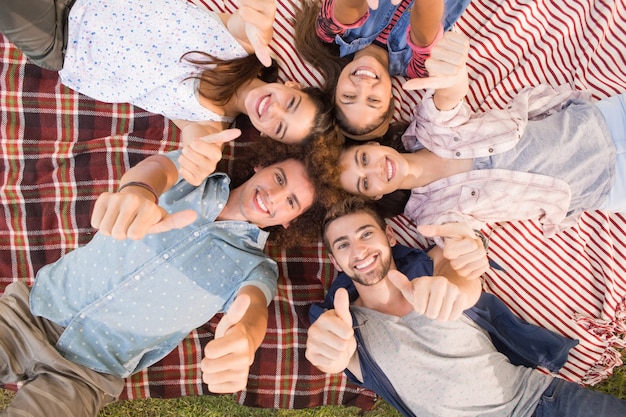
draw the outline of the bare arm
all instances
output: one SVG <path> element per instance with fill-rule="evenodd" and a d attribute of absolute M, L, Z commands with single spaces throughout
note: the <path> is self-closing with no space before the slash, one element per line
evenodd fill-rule
<path fill-rule="evenodd" d="M 415 0 L 410 13 L 410 17 L 411 33 L 410 31 L 411 40 L 414 44 L 421 47 L 425 47 L 431 44 L 435 39 L 441 27 L 444 13 L 444 4 L 443 0 Z"/>
<path fill-rule="evenodd" d="M 334 5 L 333 16 L 339 23 L 346 25 L 352 24 L 358 21 L 361 17 L 365 15 L 369 8 L 367 0 L 336 0 Z"/>
<path fill-rule="evenodd" d="M 265 296 L 261 290 L 253 286 L 244 286 L 239 292 L 235 300 L 219 323 L 215 333 L 215 338 L 207 344 L 204 351 L 205 355 L 201 363 L 201 368 L 203 375 L 203 381 L 208 384 L 209 390 L 216 393 L 232 393 L 242 390 L 247 384 L 250 366 L 254 360 L 255 353 L 265 336 L 268 318 L 267 303 Z"/>

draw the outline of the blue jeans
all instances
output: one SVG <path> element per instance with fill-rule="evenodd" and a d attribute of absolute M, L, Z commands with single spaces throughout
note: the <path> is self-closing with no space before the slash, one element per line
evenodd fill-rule
<path fill-rule="evenodd" d="M 574 383 L 557 378 L 555 378 L 551 383 L 542 396 L 532 417 L 622 417 L 626 416 L 626 401 L 610 395 L 582 387 Z"/>

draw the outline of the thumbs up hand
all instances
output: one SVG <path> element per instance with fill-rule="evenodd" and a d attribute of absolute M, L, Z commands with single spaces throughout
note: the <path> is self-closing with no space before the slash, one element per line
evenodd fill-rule
<path fill-rule="evenodd" d="M 227 129 L 222 131 L 204 136 L 191 139 L 184 138 L 182 152 L 178 162 L 180 166 L 179 171 L 181 176 L 188 182 L 193 185 L 199 185 L 204 179 L 215 171 L 217 163 L 222 159 L 222 152 L 224 144 L 228 143 L 241 135 L 240 129 Z M 183 131 L 183 135 L 186 133 L 187 127 Z"/>
<path fill-rule="evenodd" d="M 250 53 L 255 53 L 260 62 L 267 67 L 271 66 L 272 60 L 269 45 L 273 37 L 273 26 L 275 19 L 277 7 L 274 0 L 238 0 L 238 8 L 228 20 L 227 27 L 235 39 Z"/>
<path fill-rule="evenodd" d="M 443 249 L 443 255 L 449 262 L 451 268 L 461 277 L 468 279 L 474 279 L 478 278 L 490 268 L 485 246 L 474 230 L 466 223 L 448 223 L 441 225 L 421 225 L 417 227 L 421 234 L 426 237 L 433 237 L 438 236 L 443 237 L 445 245 Z"/>
<path fill-rule="evenodd" d="M 305 357 L 315 366 L 322 371 L 328 373 L 338 373 L 347 368 L 350 361 L 356 350 L 356 341 L 354 335 L 352 317 L 349 308 L 350 303 L 347 291 L 342 288 L 336 291 L 334 302 L 334 310 L 329 310 L 322 314 L 308 330 L 308 334 Z"/>
<path fill-rule="evenodd" d="M 169 214 L 161 207 L 154 202 L 154 196 L 140 187 L 128 187 L 122 192 L 106 192 L 100 195 L 96 201 L 91 218 L 92 227 L 99 229 L 99 233 L 121 240 L 129 238 L 135 240 L 141 239 L 151 233 L 161 233 L 176 228 L 182 228 L 194 222 L 197 216 L 196 212 L 191 209 Z"/>
<path fill-rule="evenodd" d="M 201 360 L 202 379 L 208 386 L 210 391 L 216 393 L 231 393 L 239 391 L 246 387 L 250 366 L 254 360 L 255 346 L 245 327 L 241 322 L 248 309 L 250 302 L 249 296 L 241 293 L 233 302 L 228 311 L 223 317 L 216 328 L 214 340 L 208 343 L 204 350 L 205 357 Z"/>
<path fill-rule="evenodd" d="M 396 270 L 391 270 L 388 274 L 389 281 L 400 290 L 405 298 L 413 307 L 415 312 L 426 315 L 428 318 L 443 321 L 455 320 L 459 318 L 468 305 L 467 295 L 459 290 L 460 289 L 446 278 L 442 276 L 429 276 L 419 277 L 411 281 L 403 274 Z"/>

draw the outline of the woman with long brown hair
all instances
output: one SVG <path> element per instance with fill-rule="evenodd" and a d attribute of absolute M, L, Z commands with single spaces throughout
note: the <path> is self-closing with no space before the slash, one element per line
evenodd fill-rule
<path fill-rule="evenodd" d="M 427 75 L 424 63 L 434 45 L 445 31 L 449 30 L 468 5 L 471 0 L 389 0 L 385 1 L 369 0 L 303 0 L 302 8 L 296 16 L 295 27 L 296 46 L 303 58 L 320 70 L 326 79 L 324 89 L 334 96 L 337 120 L 344 135 L 356 140 L 368 140 L 380 137 L 386 132 L 393 115 L 394 109 L 390 75 L 403 75 L 412 78 L 421 78 Z"/>
<path fill-rule="evenodd" d="M 104 102 L 129 103 L 172 119 L 182 130 L 182 141 L 186 148 L 182 163 L 191 171 L 207 174 L 214 170 L 216 157 L 221 158 L 221 144 L 207 143 L 201 139 L 210 134 L 226 129 L 238 114 L 247 114 L 256 128 L 270 138 L 288 143 L 301 143 L 327 129 L 333 122 L 329 101 L 319 89 L 303 88 L 297 83 L 268 83 L 258 78 L 260 72 L 271 60 L 267 46 L 271 40 L 276 5 L 270 0 L 241 0 L 239 9 L 232 14 L 207 12 L 186 1 L 176 0 L 114 0 L 105 2 L 89 0 L 9 0 L 0 4 L 0 31 L 37 64 L 45 68 L 59 70 L 62 83 L 79 92 Z"/>

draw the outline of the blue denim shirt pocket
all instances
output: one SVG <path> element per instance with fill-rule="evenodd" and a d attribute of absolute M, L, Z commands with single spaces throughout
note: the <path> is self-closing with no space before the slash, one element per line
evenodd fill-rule
<path fill-rule="evenodd" d="M 358 37 L 352 40 L 347 40 L 350 38 L 344 35 L 345 39 L 338 35 L 336 35 L 335 39 L 335 43 L 339 46 L 340 50 L 340 56 L 343 57 L 353 54 L 358 51 L 363 49 L 372 43 L 376 39 L 377 33 L 367 37 Z"/>

